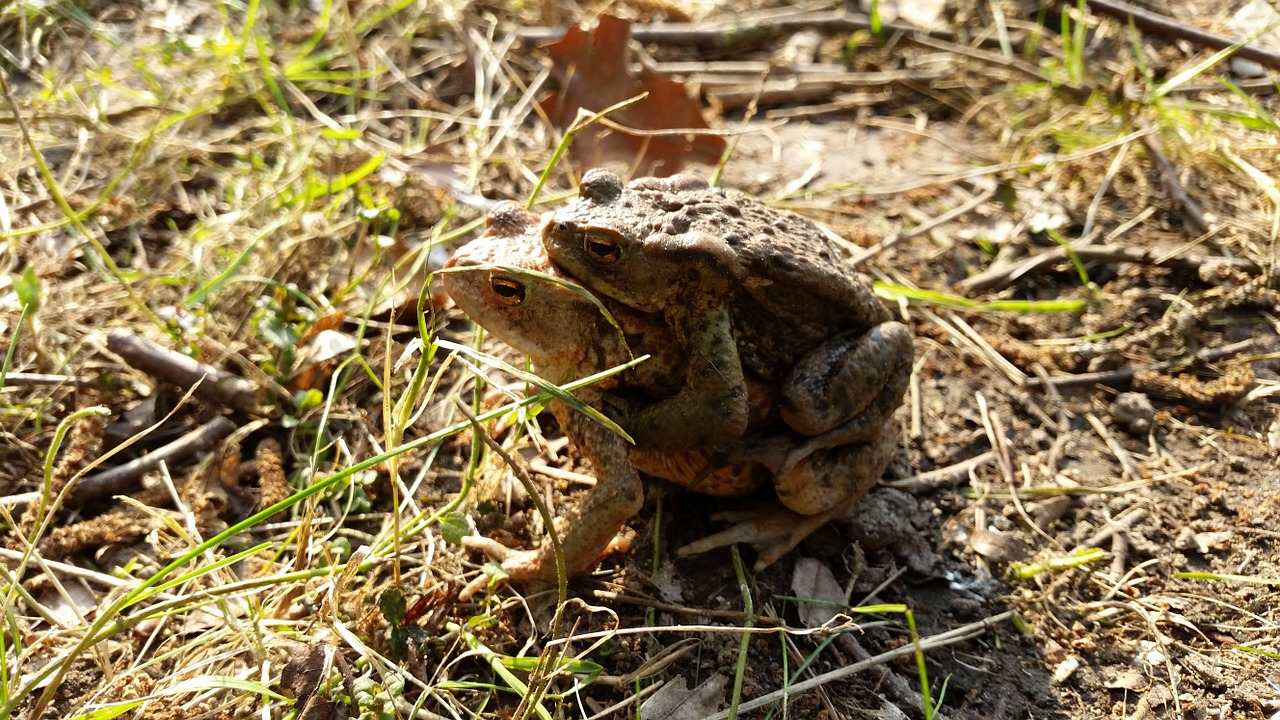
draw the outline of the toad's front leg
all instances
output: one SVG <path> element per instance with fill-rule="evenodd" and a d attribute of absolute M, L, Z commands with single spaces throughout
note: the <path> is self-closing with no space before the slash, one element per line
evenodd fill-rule
<path fill-rule="evenodd" d="M 633 437 L 640 448 L 663 451 L 697 450 L 728 445 L 739 440 L 746 430 L 750 411 L 748 391 L 728 312 L 722 308 L 701 308 L 690 305 L 668 313 L 668 321 L 688 356 L 685 383 L 675 395 L 619 412 L 615 418 Z"/>
<path fill-rule="evenodd" d="M 582 499 L 577 509 L 556 524 L 562 529 L 560 547 L 567 576 L 587 571 L 608 548 L 625 523 L 638 512 L 643 502 L 643 490 L 638 473 L 629 459 L 629 446 L 624 439 L 585 415 L 556 401 L 551 408 L 571 442 L 592 464 L 597 476 L 597 483 Z M 509 581 L 518 583 L 533 580 L 555 582 L 557 578 L 554 546 L 547 540 L 538 551 L 513 551 L 489 539 L 473 539 L 467 544 L 484 552 L 500 562 Z M 482 579 L 467 586 L 459 597 L 465 600 L 484 585 Z"/>

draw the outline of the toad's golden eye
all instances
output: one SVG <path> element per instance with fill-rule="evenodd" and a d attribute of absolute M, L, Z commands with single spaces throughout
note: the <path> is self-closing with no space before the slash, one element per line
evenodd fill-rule
<path fill-rule="evenodd" d="M 600 265 L 611 265 L 621 260 L 621 250 L 616 240 L 603 234 L 595 233 L 586 233 L 584 237 L 584 249 L 591 260 Z"/>
<path fill-rule="evenodd" d="M 490 283 L 493 291 L 502 303 L 512 306 L 521 305 L 526 299 L 526 289 L 523 283 L 504 277 L 490 277 Z"/>

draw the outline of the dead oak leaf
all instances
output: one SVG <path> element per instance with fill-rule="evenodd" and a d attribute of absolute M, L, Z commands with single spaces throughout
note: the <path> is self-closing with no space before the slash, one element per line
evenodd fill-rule
<path fill-rule="evenodd" d="M 298 720 L 347 720 L 351 715 L 349 703 L 354 694 L 353 678 L 349 666 L 340 651 L 335 647 L 320 643 L 315 643 L 294 648 L 280 675 L 280 684 L 293 695 Z M 346 693 L 346 700 L 333 699 L 330 695 L 338 694 L 322 690 L 328 685 L 328 679 L 336 671 L 340 676 L 343 689 Z"/>
<path fill-rule="evenodd" d="M 682 83 L 642 67 L 639 78 L 629 71 L 630 21 L 603 14 L 592 31 L 570 27 L 563 38 L 544 47 L 552 61 L 552 71 L 560 81 L 561 89 L 541 99 L 540 105 L 552 122 L 563 130 L 571 126 L 581 109 L 596 112 L 647 92 L 646 98 L 610 114 L 609 119 L 619 125 L 640 130 L 708 129 L 700 106 Z M 717 163 L 727 144 L 722 137 L 707 135 L 673 134 L 661 137 L 647 137 L 632 135 L 596 124 L 579 132 L 571 149 L 575 160 L 586 166 L 596 166 L 612 159 L 634 164 L 636 174 L 666 176 L 676 173 L 684 161 L 693 160 L 709 164 Z"/>

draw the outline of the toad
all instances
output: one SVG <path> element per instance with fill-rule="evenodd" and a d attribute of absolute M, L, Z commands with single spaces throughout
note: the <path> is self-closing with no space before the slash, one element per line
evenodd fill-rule
<path fill-rule="evenodd" d="M 778 386 L 781 419 L 807 441 L 757 443 L 755 456 L 784 476 L 813 451 L 852 443 L 876 442 L 902 398 L 910 376 L 913 353 L 911 331 L 893 319 L 874 294 L 869 282 L 844 261 L 838 248 L 814 222 L 793 213 L 776 210 L 743 193 L 714 187 L 697 177 L 640 178 L 624 186 L 616 174 L 596 168 L 583 176 L 579 198 L 554 213 L 543 229 L 543 241 L 553 261 L 593 291 L 638 310 L 662 315 L 690 359 L 684 384 L 675 394 L 654 403 L 615 410 L 614 416 L 640 442 L 675 450 L 688 445 L 725 447 L 742 436 L 747 409 L 742 379 L 748 372 Z M 792 507 L 802 512 L 819 512 L 850 493 L 837 487 L 804 487 Z"/>
<path fill-rule="evenodd" d="M 662 316 L 639 312 L 610 300 L 601 301 L 571 281 L 550 263 L 537 236 L 539 217 L 509 202 L 491 213 L 485 235 L 456 252 L 443 279 L 447 290 L 465 312 L 497 337 L 530 356 L 540 376 L 560 384 L 622 364 L 635 353 L 651 355 L 648 362 L 577 392 L 582 400 L 597 406 L 607 396 L 641 397 L 640 403 L 675 392 L 686 377 L 687 361 Z M 637 470 L 710 495 L 744 495 L 769 482 L 773 474 L 757 462 L 716 463 L 713 448 L 672 452 L 651 444 L 629 449 L 623 439 L 562 403 L 552 402 L 551 409 L 574 444 L 592 463 L 600 478 L 564 526 L 563 551 L 570 573 L 588 567 L 641 504 L 642 491 Z M 739 524 L 681 549 L 679 553 L 700 552 L 735 542 L 749 542 L 759 549 L 757 568 L 767 566 L 828 520 L 843 514 L 878 478 L 894 449 L 887 433 L 871 442 L 855 442 L 813 453 L 775 481 L 785 504 L 789 487 L 845 486 L 846 494 L 825 507 L 802 512 L 779 506 L 735 517 Z M 494 542 L 473 538 L 469 543 L 499 558 L 511 579 L 554 579 L 554 560 L 548 543 L 541 551 L 512 551 Z M 767 438 L 774 443 L 800 440 L 777 421 L 776 398 L 768 384 L 748 376 L 749 422 L 753 438 Z"/>

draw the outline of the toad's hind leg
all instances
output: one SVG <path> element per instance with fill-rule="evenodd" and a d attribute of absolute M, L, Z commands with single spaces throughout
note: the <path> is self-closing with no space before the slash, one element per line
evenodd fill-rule
<path fill-rule="evenodd" d="M 852 441 L 865 441 L 873 438 L 899 404 L 909 381 L 914 352 L 911 332 L 903 323 L 888 320 L 856 336 L 842 335 L 828 341 L 810 351 L 797 361 L 781 385 L 780 414 L 788 426 L 804 435 L 827 437 L 827 447 Z M 860 422 L 849 426 L 849 420 L 857 418 Z M 842 433 L 837 430 L 848 425 Z"/>
<path fill-rule="evenodd" d="M 900 406 L 912 372 L 913 346 L 911 333 L 905 325 L 891 321 L 877 326 L 859 337 L 834 340 L 817 349 L 798 362 L 782 390 L 781 415 L 788 426 L 809 437 L 790 444 L 762 445 L 756 455 L 741 454 L 769 465 L 782 478 L 815 452 L 852 443 L 875 443 L 884 432 L 894 411 Z M 735 454 L 730 454 L 731 459 L 741 459 Z"/>

